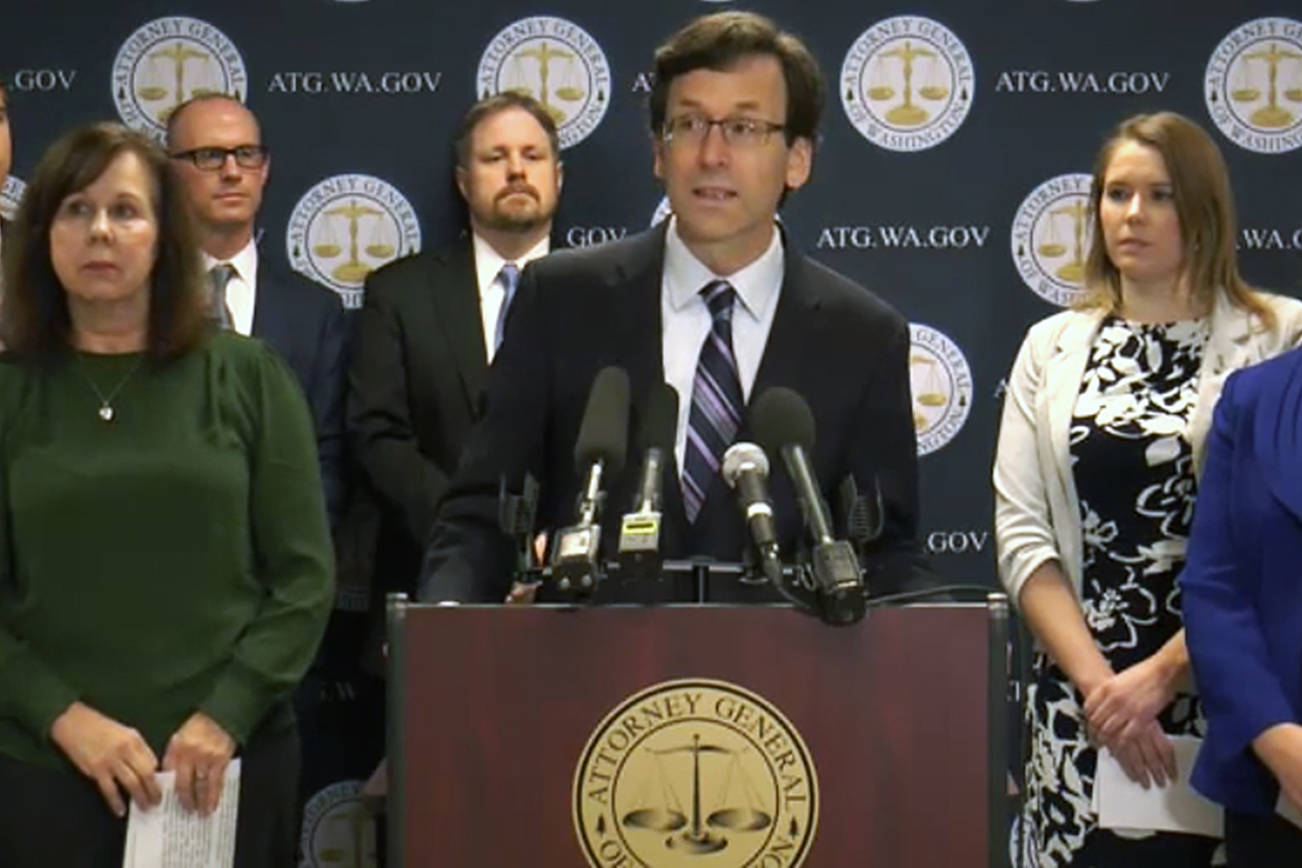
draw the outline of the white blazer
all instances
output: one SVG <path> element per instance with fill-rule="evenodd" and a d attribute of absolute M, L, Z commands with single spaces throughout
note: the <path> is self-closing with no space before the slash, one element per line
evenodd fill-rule
<path fill-rule="evenodd" d="M 997 559 L 1001 581 L 1015 604 L 1030 574 L 1045 561 L 1058 559 L 1079 599 L 1082 582 L 1082 540 L 1080 509 L 1069 453 L 1069 425 L 1090 349 L 1105 314 L 1101 310 L 1077 311 L 1066 310 L 1032 325 L 1024 339 L 1008 380 L 993 472 Z M 1302 301 L 1269 294 L 1258 295 L 1275 313 L 1278 323 L 1274 330 L 1267 329 L 1256 316 L 1231 304 L 1223 293 L 1218 293 L 1210 324 L 1210 333 L 1198 374 L 1197 401 L 1184 433 L 1193 449 L 1195 473 L 1201 474 L 1205 440 L 1224 381 L 1233 370 L 1264 360 L 1298 344 L 1302 334 Z"/>

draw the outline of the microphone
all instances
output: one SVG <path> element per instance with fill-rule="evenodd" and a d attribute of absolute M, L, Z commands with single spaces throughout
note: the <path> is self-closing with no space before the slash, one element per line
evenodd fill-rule
<path fill-rule="evenodd" d="M 815 425 L 813 415 L 804 399 L 790 388 L 773 387 L 758 396 L 752 407 L 752 427 L 767 452 L 780 452 L 793 483 L 804 521 L 812 541 L 808 566 L 822 601 L 824 621 L 834 624 L 850 624 L 862 619 L 866 610 L 863 581 L 857 557 L 851 543 L 833 538 L 827 509 L 817 485 L 808 454 L 815 443 Z"/>
<path fill-rule="evenodd" d="M 768 457 L 760 446 L 749 442 L 736 442 L 727 449 L 723 457 L 721 472 L 726 483 L 737 492 L 738 501 L 765 576 L 776 586 L 782 581 L 782 569 L 771 501 L 768 494 L 766 481 L 770 470 Z"/>
<path fill-rule="evenodd" d="M 655 385 L 648 396 L 639 430 L 641 451 L 644 457 L 638 489 L 630 512 L 623 515 L 618 547 L 618 557 L 622 575 L 628 579 L 643 580 L 658 579 L 662 562 L 660 543 L 662 516 L 661 506 L 664 469 L 673 450 L 677 427 L 678 407 L 678 394 L 670 384 L 661 382 Z"/>
<path fill-rule="evenodd" d="M 600 576 L 599 559 L 601 530 L 598 517 L 604 497 L 602 490 L 603 478 L 621 473 L 626 460 L 629 405 L 629 380 L 626 371 L 619 367 L 609 366 L 599 371 L 593 382 L 576 442 L 574 453 L 576 468 L 584 480 L 577 507 L 576 523 L 557 532 L 552 560 L 552 572 L 559 590 L 587 594 L 594 589 Z"/>

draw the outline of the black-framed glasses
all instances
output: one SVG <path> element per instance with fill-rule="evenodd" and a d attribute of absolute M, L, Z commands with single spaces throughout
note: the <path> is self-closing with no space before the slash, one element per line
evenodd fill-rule
<path fill-rule="evenodd" d="M 703 115 L 687 114 L 668 119 L 665 123 L 662 134 L 665 141 L 671 143 L 676 142 L 688 145 L 700 145 L 707 138 L 711 128 L 718 126 L 725 142 L 731 146 L 742 147 L 759 146 L 765 144 L 773 133 L 784 130 L 786 125 L 756 118 L 742 117 L 727 117 L 714 120 Z"/>
<path fill-rule="evenodd" d="M 249 169 L 259 169 L 265 164 L 269 155 L 269 149 L 263 145 L 242 145 L 231 148 L 211 147 L 202 147 L 169 154 L 172 159 L 188 159 L 198 168 L 207 171 L 218 171 L 225 163 L 228 156 L 233 156 L 238 167 Z"/>

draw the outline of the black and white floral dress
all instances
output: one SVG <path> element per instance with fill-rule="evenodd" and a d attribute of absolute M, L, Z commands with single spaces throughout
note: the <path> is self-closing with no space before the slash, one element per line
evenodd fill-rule
<path fill-rule="evenodd" d="M 1197 399 L 1197 376 L 1209 331 L 1207 319 L 1153 325 L 1132 323 L 1112 317 L 1105 319 L 1092 346 L 1071 420 L 1070 452 L 1081 512 L 1083 552 L 1082 611 L 1095 641 L 1116 672 L 1153 655 L 1182 625 L 1176 577 L 1184 561 L 1196 490 L 1191 444 L 1183 436 Z M 1091 804 L 1097 754 L 1084 729 L 1083 700 L 1059 667 L 1041 653 L 1035 656 L 1026 705 L 1031 739 L 1022 827 L 1028 865 L 1060 866 L 1069 864 L 1097 826 Z M 1202 734 L 1205 726 L 1196 697 L 1182 693 L 1160 714 L 1159 722 L 1168 734 Z"/>

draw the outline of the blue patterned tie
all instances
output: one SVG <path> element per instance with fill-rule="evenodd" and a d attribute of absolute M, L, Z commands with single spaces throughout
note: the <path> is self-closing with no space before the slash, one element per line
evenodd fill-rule
<path fill-rule="evenodd" d="M 700 292 L 712 316 L 712 325 L 700 352 L 694 380 L 687 432 L 682 480 L 685 510 L 689 522 L 695 522 L 714 476 L 718 473 L 723 453 L 732 442 L 740 425 L 744 400 L 732 343 L 732 318 L 736 293 L 728 282 L 720 280 L 710 283 Z"/>
<path fill-rule="evenodd" d="M 520 273 L 517 265 L 512 262 L 505 262 L 497 275 L 497 279 L 505 289 L 495 328 L 494 352 L 499 349 L 503 339 L 505 325 L 509 308 L 518 285 Z"/>

